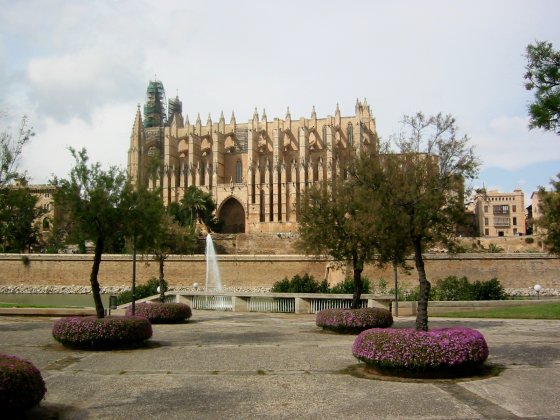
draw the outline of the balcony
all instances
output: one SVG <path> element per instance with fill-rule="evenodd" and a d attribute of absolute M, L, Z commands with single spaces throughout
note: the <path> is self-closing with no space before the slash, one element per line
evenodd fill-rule
<path fill-rule="evenodd" d="M 497 227 L 509 227 L 511 223 L 509 217 L 495 217 L 494 220 L 494 226 Z"/>

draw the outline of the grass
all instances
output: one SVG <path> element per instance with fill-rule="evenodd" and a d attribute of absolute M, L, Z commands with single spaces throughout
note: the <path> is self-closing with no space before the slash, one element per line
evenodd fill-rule
<path fill-rule="evenodd" d="M 549 303 L 545 304 L 540 304 L 502 308 L 484 309 L 474 311 L 462 312 L 449 312 L 429 315 L 433 317 L 448 317 L 471 318 L 492 318 L 515 319 L 551 319 L 553 320 L 560 319 L 560 303 Z"/>
<path fill-rule="evenodd" d="M 8 302 L 0 302 L 0 308 L 83 308 L 80 306 L 63 306 L 43 305 L 38 305 L 24 304 Z"/>

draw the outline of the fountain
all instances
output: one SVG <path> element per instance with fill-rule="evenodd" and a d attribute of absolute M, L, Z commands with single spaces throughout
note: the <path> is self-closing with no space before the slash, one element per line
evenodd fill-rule
<path fill-rule="evenodd" d="M 223 289 L 217 258 L 213 242 L 210 234 L 207 234 L 206 239 L 206 280 L 205 291 L 222 291 Z"/>

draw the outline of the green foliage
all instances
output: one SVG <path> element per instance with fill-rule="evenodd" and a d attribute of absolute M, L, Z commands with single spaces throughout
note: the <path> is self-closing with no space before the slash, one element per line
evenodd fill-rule
<path fill-rule="evenodd" d="M 471 318 L 493 318 L 516 319 L 549 319 L 560 320 L 560 303 L 547 303 L 545 304 L 537 304 L 488 309 L 479 309 L 468 312 L 468 317 Z M 455 317 L 464 318 L 467 314 L 463 311 L 459 312 L 451 312 L 439 313 L 434 316 L 449 317 Z"/>
<path fill-rule="evenodd" d="M 138 316 L 144 316 L 153 324 L 180 323 L 191 317 L 192 313 L 190 306 L 182 303 L 167 303 L 156 302 L 152 303 L 140 303 L 135 306 L 135 314 Z M 132 308 L 128 307 L 125 315 L 132 315 Z"/>
<path fill-rule="evenodd" d="M 43 398 L 46 392 L 45 384 L 40 372 L 32 363 L 28 361 L 15 356 L 0 354 L 0 406 L 2 409 L 2 414 L 8 418 L 12 418 L 10 414 L 15 414 L 14 418 L 27 418 L 21 414 L 27 410 L 37 405 Z"/>
<path fill-rule="evenodd" d="M 434 300 L 449 301 L 459 301 L 472 300 L 472 286 L 466 277 L 449 276 L 445 278 L 437 280 L 436 283 L 434 293 Z"/>
<path fill-rule="evenodd" d="M 18 179 L 26 179 L 25 174 L 18 171 L 18 164 L 24 147 L 34 135 L 32 127 L 29 127 L 27 116 L 23 116 L 20 123 L 17 133 L 15 136 L 7 129 L 0 131 L 0 188 L 4 188 L 11 184 Z"/>
<path fill-rule="evenodd" d="M 152 328 L 150 323 L 147 318 L 139 316 L 113 316 L 108 318 L 84 317 L 70 317 L 62 318 L 56 321 L 53 326 L 52 334 L 55 339 L 66 347 L 90 350 L 107 350 L 138 347 L 146 340 L 152 336 Z"/>
<path fill-rule="evenodd" d="M 491 253 L 500 253 L 504 251 L 504 249 L 498 245 L 491 243 L 490 243 L 488 247 L 488 252 Z"/>
<path fill-rule="evenodd" d="M 34 245 L 38 243 L 38 238 L 39 230 L 38 226 L 34 225 L 35 219 L 42 215 L 45 211 L 35 208 L 38 198 L 30 193 L 28 189 L 23 186 L 21 187 L 0 188 L 0 245 L 3 252 L 21 252 L 28 251 Z"/>
<path fill-rule="evenodd" d="M 296 275 L 290 280 L 286 278 L 273 284 L 271 292 L 286 293 L 328 293 L 328 284 L 326 280 L 319 282 L 312 276 L 306 273 L 302 276 Z"/>
<path fill-rule="evenodd" d="M 533 244 L 534 242 L 534 238 L 532 237 L 526 237 L 525 239 L 525 243 L 528 244 Z"/>
<path fill-rule="evenodd" d="M 525 85 L 527 90 L 535 90 L 535 100 L 529 107 L 530 122 L 529 126 L 531 129 L 536 128 L 542 128 L 560 134 L 560 51 L 554 50 L 551 43 L 542 41 L 537 41 L 534 45 L 530 43 L 527 47 L 526 52 L 527 63 L 525 77 L 527 81 Z"/>
<path fill-rule="evenodd" d="M 554 254 L 560 255 L 560 174 L 557 175 L 558 180 L 551 180 L 552 190 L 547 192 L 543 187 L 539 188 L 540 207 L 542 214 L 541 218 L 537 220 L 537 225 L 541 228 L 545 229 L 545 233 L 546 237 L 544 242 L 549 251 Z"/>
<path fill-rule="evenodd" d="M 355 285 L 353 279 L 349 278 L 345 278 L 343 281 L 332 286 L 328 291 L 328 293 L 337 294 L 353 294 L 355 291 Z M 363 282 L 362 291 L 364 293 L 370 293 L 371 287 L 369 279 L 366 277 L 362 277 L 362 284 Z"/>
<path fill-rule="evenodd" d="M 189 226 L 193 228 L 197 222 L 202 223 L 211 231 L 219 231 L 221 227 L 220 221 L 215 218 L 216 204 L 211 194 L 205 192 L 194 186 L 189 186 L 186 190 L 184 195 L 179 204 L 171 204 L 169 210 L 170 214 L 183 226 Z"/>
<path fill-rule="evenodd" d="M 503 287 L 497 278 L 493 278 L 487 281 L 475 281 L 472 285 L 472 300 L 504 300 L 506 297 L 505 291 Z"/>
<path fill-rule="evenodd" d="M 160 284 L 160 280 L 154 277 L 153 277 L 144 284 L 137 285 L 135 289 L 136 300 L 142 299 L 150 296 L 157 295 L 158 293 L 157 289 Z M 117 294 L 117 305 L 122 305 L 128 303 L 132 301 L 132 291 L 125 291 Z M 164 279 L 164 292 L 168 290 L 167 281 L 166 283 Z"/>

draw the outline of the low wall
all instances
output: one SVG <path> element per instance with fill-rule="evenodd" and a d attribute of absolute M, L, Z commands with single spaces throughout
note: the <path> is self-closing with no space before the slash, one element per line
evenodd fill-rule
<path fill-rule="evenodd" d="M 426 254 L 425 259 L 426 271 L 431 281 L 451 275 L 465 276 L 471 281 L 497 278 L 505 288 L 529 289 L 538 282 L 545 288 L 560 289 L 560 259 L 546 254 L 515 254 Z M 267 290 L 277 281 L 287 277 L 309 273 L 317 279 L 328 277 L 330 283 L 335 283 L 344 277 L 345 271 L 350 274 L 347 267 L 336 267 L 330 258 L 295 255 L 219 255 L 219 264 L 225 290 Z M 0 286 L 45 286 L 50 285 L 71 286 L 89 286 L 89 277 L 93 259 L 93 255 L 49 254 L 0 254 Z M 171 287 L 191 287 L 195 282 L 204 287 L 206 264 L 204 255 L 189 256 L 170 256 L 165 264 L 165 277 Z M 130 255 L 104 255 L 100 266 L 99 281 L 102 287 L 125 287 L 130 285 L 132 276 L 132 259 Z M 137 265 L 137 280 L 140 284 L 158 275 L 158 264 L 147 257 L 141 259 L 139 255 Z M 375 286 L 382 277 L 391 288 L 393 276 L 391 267 L 381 268 L 374 265 L 367 265 L 363 274 L 369 278 Z M 410 287 L 417 285 L 417 272 L 413 269 L 408 273 L 399 270 L 399 285 Z M 413 266 L 414 262 L 409 260 L 408 265 Z"/>

